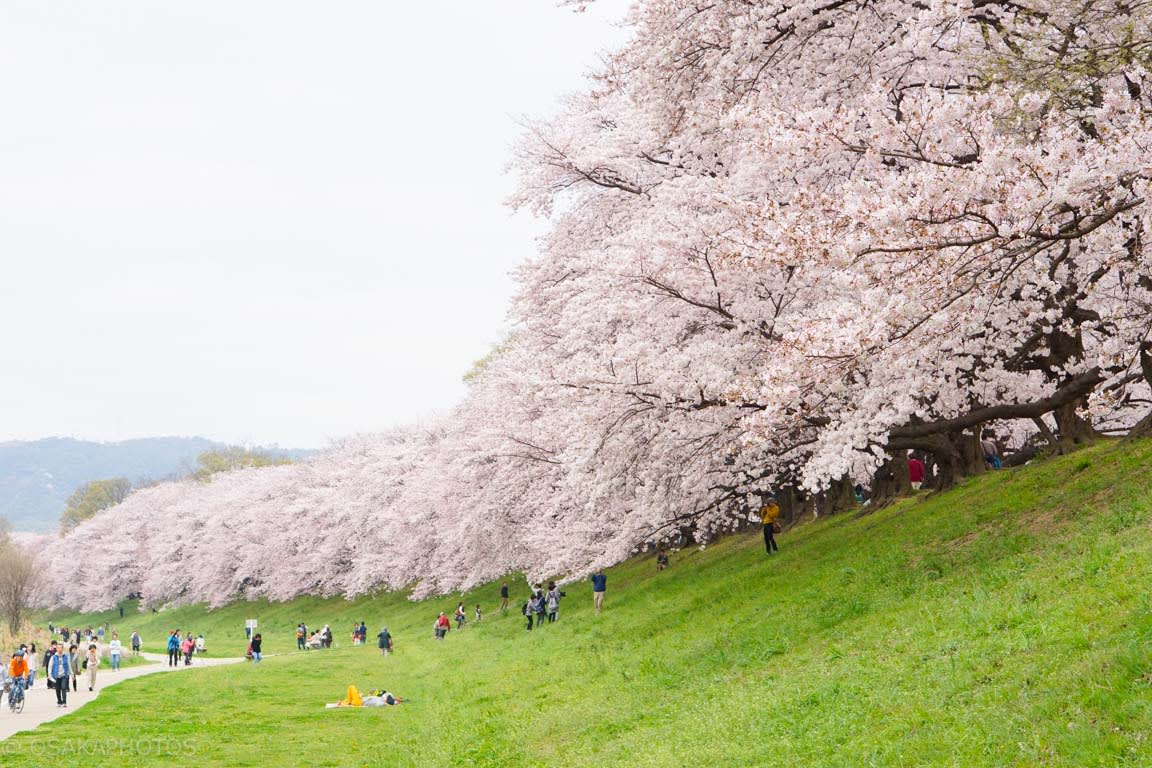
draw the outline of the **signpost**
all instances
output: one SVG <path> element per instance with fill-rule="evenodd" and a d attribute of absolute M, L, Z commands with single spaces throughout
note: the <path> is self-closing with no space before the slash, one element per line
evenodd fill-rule
<path fill-rule="evenodd" d="M 245 627 L 246 639 L 251 639 L 258 625 L 257 619 L 247 619 L 245 623 Z"/>

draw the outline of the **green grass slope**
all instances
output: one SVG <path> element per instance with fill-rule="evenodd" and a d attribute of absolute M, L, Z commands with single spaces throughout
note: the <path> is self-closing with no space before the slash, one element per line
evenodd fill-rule
<path fill-rule="evenodd" d="M 212 654 L 243 652 L 243 618 L 258 617 L 270 652 L 290 650 L 294 622 L 331 623 L 343 647 L 328 652 L 290 653 L 247 665 L 135 680 L 108 690 L 96 703 L 37 730 L 0 744 L 3 766 L 43 766 L 51 756 L 80 756 L 84 765 L 311 766 L 1103 766 L 1152 765 L 1152 442 L 1102 444 L 1078 454 L 978 478 L 947 494 L 909 499 L 873 514 L 829 517 L 781 536 L 781 555 L 767 559 L 756 534 L 673 555 L 671 570 L 657 574 L 651 558 L 636 559 L 610 571 L 606 614 L 594 617 L 588 585 L 570 585 L 559 623 L 527 634 L 518 615 L 498 616 L 495 584 L 464 597 L 470 609 L 479 601 L 490 611 L 484 623 L 434 642 L 430 628 L 437 611 L 454 608 L 455 598 L 412 603 L 394 595 L 358 601 L 303 599 L 285 605 L 245 604 L 212 611 L 192 607 L 120 622 L 123 633 L 137 626 L 154 645 L 171 626 L 206 632 Z M 412 701 L 392 709 L 325 711 L 322 704 L 341 698 L 347 684 L 387 687 Z M 397 634 L 397 653 L 387 660 L 346 640 L 352 621 L 364 618 L 373 636 L 383 621 Z M 105 617 L 56 617 L 57 623 L 88 623 Z M 514 581 L 516 606 L 526 589 Z"/>

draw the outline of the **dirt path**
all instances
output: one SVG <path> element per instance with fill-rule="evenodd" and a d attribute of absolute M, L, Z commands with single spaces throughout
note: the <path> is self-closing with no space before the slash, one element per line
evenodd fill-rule
<path fill-rule="evenodd" d="M 31 730 L 42 724 L 70 714 L 96 698 L 102 689 L 129 679 L 162 672 L 178 672 L 200 668 L 245 662 L 245 658 L 199 658 L 191 666 L 168 667 L 166 655 L 146 653 L 141 655 L 154 663 L 138 666 L 126 667 L 114 672 L 105 660 L 97 673 L 95 692 L 88 692 L 84 672 L 79 679 L 79 691 L 68 691 L 68 708 L 58 708 L 54 691 L 47 688 L 45 677 L 39 672 L 34 687 L 26 692 L 26 702 L 23 712 L 14 715 L 8 707 L 6 698 L 0 707 L 0 741 L 20 732 Z"/>

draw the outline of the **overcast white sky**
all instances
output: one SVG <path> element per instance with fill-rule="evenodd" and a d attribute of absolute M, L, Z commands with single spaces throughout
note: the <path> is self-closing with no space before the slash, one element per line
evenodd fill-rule
<path fill-rule="evenodd" d="M 502 173 L 520 116 L 548 114 L 607 48 L 620 40 L 625 0 L 600 0 L 588 14 L 572 14 L 549 0 L 489 0 L 436 3 L 347 0 L 325 3 L 243 0 L 58 2 L 7 0 L 0 5 L 0 322 L 4 366 L 0 384 L 0 440 L 62 435 L 104 440 L 153 435 L 200 435 L 231 441 L 310 448 L 351 432 L 375 430 L 447 409 L 464 394 L 460 377 L 502 332 L 514 264 L 531 255 L 542 224 L 501 207 L 513 181 Z"/>

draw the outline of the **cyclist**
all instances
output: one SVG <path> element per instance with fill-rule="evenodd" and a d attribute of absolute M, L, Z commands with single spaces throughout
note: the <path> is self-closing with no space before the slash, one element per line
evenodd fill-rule
<path fill-rule="evenodd" d="M 8 701 L 10 707 L 15 709 L 18 702 L 22 699 L 29 672 L 29 667 L 22 647 L 13 653 L 8 669 L 12 684 L 9 694 Z"/>

